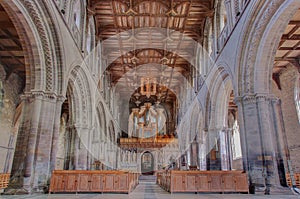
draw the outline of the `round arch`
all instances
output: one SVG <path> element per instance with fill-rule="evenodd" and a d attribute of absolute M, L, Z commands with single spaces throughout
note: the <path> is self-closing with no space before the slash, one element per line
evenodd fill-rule
<path fill-rule="evenodd" d="M 92 126 L 91 122 L 92 120 L 92 111 L 91 109 L 92 105 L 91 100 L 91 95 L 90 91 L 91 91 L 88 79 L 84 71 L 81 67 L 77 66 L 71 71 L 69 78 L 67 90 L 70 98 L 70 102 L 72 106 L 72 108 L 74 108 L 72 116 L 72 121 L 74 125 L 78 125 L 88 127 Z"/>
<path fill-rule="evenodd" d="M 97 114 L 99 121 L 100 127 L 99 131 L 100 129 L 100 134 L 102 141 L 107 135 L 107 130 L 106 130 L 107 128 L 106 115 L 104 107 L 102 102 L 99 102 L 97 108 Z"/>
<path fill-rule="evenodd" d="M 43 2 L 36 2 L 28 1 L 24 2 L 18 1 L 1 1 L 1 4 L 9 15 L 18 33 L 25 56 L 25 62 L 26 78 L 25 91 L 29 93 L 32 89 L 36 90 L 40 90 L 48 92 L 53 92 L 59 95 L 62 93 L 63 81 L 63 73 L 64 69 L 60 47 L 60 38 L 57 31 L 59 27 L 55 27 L 54 17 L 52 15 L 45 7 Z"/>
<path fill-rule="evenodd" d="M 141 158 L 141 173 L 144 175 L 153 175 L 154 171 L 154 155 L 150 152 L 148 151 L 144 151 L 146 152 L 142 153 Z"/>
<path fill-rule="evenodd" d="M 296 0 L 290 1 L 278 1 L 270 3 L 269 0 L 263 4 L 262 2 L 258 2 L 254 7 L 266 7 L 266 9 L 255 9 L 260 10 L 258 14 L 255 12 L 251 13 L 253 20 L 247 26 L 246 33 L 241 39 L 244 40 L 242 49 L 246 49 L 241 56 L 239 67 L 238 91 L 240 96 L 242 96 L 248 93 L 270 93 L 272 89 L 272 70 L 276 52 L 281 37 L 288 23 L 296 11 L 300 6 L 300 2 Z M 268 12 L 264 11 L 268 9 Z"/>

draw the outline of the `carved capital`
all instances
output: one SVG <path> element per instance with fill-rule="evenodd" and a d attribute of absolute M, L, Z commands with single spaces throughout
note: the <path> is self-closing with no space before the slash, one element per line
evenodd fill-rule
<path fill-rule="evenodd" d="M 266 93 L 258 93 L 254 94 L 247 94 L 243 96 L 236 97 L 234 100 L 234 101 L 237 105 L 244 104 L 244 105 L 249 104 L 254 104 L 258 102 L 262 102 L 269 101 L 277 100 L 277 99 L 274 95 Z"/>
<path fill-rule="evenodd" d="M 59 97 L 56 93 L 52 92 L 48 92 L 42 91 L 34 90 L 30 92 L 26 92 L 22 95 L 21 96 L 21 100 L 26 100 L 41 99 L 49 101 L 56 101 Z"/>

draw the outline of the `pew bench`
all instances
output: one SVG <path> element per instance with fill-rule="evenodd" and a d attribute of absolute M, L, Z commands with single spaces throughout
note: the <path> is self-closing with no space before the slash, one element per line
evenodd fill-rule
<path fill-rule="evenodd" d="M 1 190 L 7 188 L 7 187 L 9 183 L 10 177 L 10 173 L 0 173 L 0 188 Z"/>
<path fill-rule="evenodd" d="M 106 193 L 110 192 L 110 193 L 114 192 L 121 193 L 130 193 L 137 186 L 139 174 L 138 173 L 134 173 L 122 171 L 102 171 L 96 170 L 92 171 L 78 170 L 69 170 L 71 171 L 63 170 L 54 170 L 51 177 L 49 193 L 72 192 L 76 193 L 81 192 L 91 192 Z"/>
<path fill-rule="evenodd" d="M 300 173 L 294 173 L 294 177 L 296 186 L 298 188 L 300 188 Z M 292 185 L 292 182 L 291 177 L 289 173 L 287 173 L 286 176 L 286 180 L 289 187 L 293 186 Z"/>
<path fill-rule="evenodd" d="M 249 193 L 249 189 L 247 177 L 247 174 L 241 171 L 182 171 L 172 170 L 170 171 L 166 171 L 162 173 L 158 173 L 158 179 L 157 183 L 164 189 L 169 192 L 173 193 L 178 192 L 188 193 L 189 192 L 194 193 L 203 192 L 234 193 Z"/>

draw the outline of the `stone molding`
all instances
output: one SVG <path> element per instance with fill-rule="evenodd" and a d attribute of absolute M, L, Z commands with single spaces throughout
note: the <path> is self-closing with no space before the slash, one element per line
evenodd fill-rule
<path fill-rule="evenodd" d="M 53 88 L 53 83 L 52 68 L 53 64 L 51 48 L 50 39 L 48 34 L 46 30 L 45 23 L 43 22 L 41 14 L 39 10 L 40 10 L 36 2 L 34 1 L 25 0 L 21 0 L 22 3 L 27 10 L 33 21 L 35 25 L 41 39 L 42 46 L 46 69 L 46 90 L 52 90 Z"/>
<path fill-rule="evenodd" d="M 256 94 L 247 94 L 243 96 L 235 97 L 234 102 L 235 103 L 238 105 L 241 104 L 254 104 L 258 102 L 269 101 L 273 100 L 277 100 L 277 98 L 272 94 L 258 93 Z"/>
<path fill-rule="evenodd" d="M 65 97 L 61 95 L 57 95 L 57 93 L 44 91 L 33 91 L 29 92 L 25 92 L 22 96 L 21 94 L 21 100 L 39 99 L 49 100 L 62 102 L 66 99 Z"/>
<path fill-rule="evenodd" d="M 42 47 L 42 51 L 40 54 L 43 58 L 44 68 L 41 68 L 45 70 L 45 78 L 44 82 L 45 88 L 42 88 L 48 91 L 52 91 L 61 92 L 62 86 L 58 80 L 56 74 L 61 72 L 58 66 L 62 63 L 61 51 L 59 45 L 56 45 L 59 41 L 57 34 L 56 27 L 53 25 L 55 24 L 47 8 L 47 7 L 43 1 L 23 0 L 19 0 L 24 7 L 27 11 L 31 19 L 34 24 L 39 36 Z"/>
<path fill-rule="evenodd" d="M 241 76 L 244 76 L 243 80 L 242 89 L 243 89 L 245 93 L 247 93 L 251 92 L 251 87 L 252 89 L 253 84 L 251 84 L 253 77 L 253 73 L 255 64 L 257 57 L 257 53 L 261 42 L 261 38 L 263 38 L 263 35 L 268 24 L 271 19 L 280 6 L 284 3 L 284 0 L 273 0 L 267 3 L 266 1 L 267 7 L 265 10 L 264 8 L 262 16 L 258 15 L 258 16 L 254 18 L 260 18 L 254 24 L 248 25 L 251 27 L 256 27 L 251 30 L 251 32 L 253 32 L 251 36 L 251 40 L 247 39 L 248 41 L 246 45 L 250 47 L 249 48 L 247 55 L 244 72 L 245 73 Z M 250 36 L 246 34 L 245 36 L 249 37 Z"/>

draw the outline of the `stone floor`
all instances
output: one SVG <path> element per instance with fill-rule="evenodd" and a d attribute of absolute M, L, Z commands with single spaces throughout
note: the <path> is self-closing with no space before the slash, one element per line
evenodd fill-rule
<path fill-rule="evenodd" d="M 292 195 L 271 195 L 267 196 L 265 195 L 231 194 L 183 194 L 179 193 L 171 194 L 161 189 L 159 186 L 152 182 L 141 182 L 133 192 L 129 194 L 70 194 L 55 194 L 47 195 L 49 194 L 39 195 L 24 195 L 8 196 L 4 195 L 0 196 L 0 199 L 12 199 L 16 198 L 21 199 L 76 199 L 240 199 L 238 198 L 247 199 L 268 199 L 266 198 L 275 199 L 300 199 L 300 196 Z"/>

